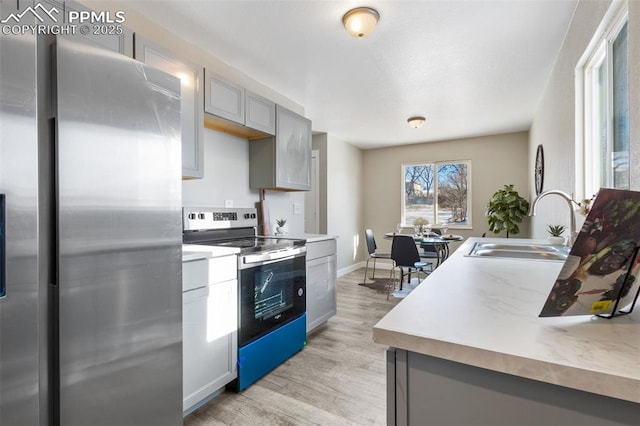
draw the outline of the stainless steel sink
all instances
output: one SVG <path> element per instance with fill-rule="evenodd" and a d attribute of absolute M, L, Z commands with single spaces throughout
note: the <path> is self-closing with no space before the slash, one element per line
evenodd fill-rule
<path fill-rule="evenodd" d="M 568 248 L 562 246 L 558 246 L 539 244 L 517 243 L 475 243 L 468 256 L 477 257 L 484 257 L 524 259 L 537 260 L 550 260 L 563 261 L 567 258 L 568 252 Z"/>
<path fill-rule="evenodd" d="M 476 243 L 474 249 L 481 250 L 479 249 L 498 250 L 513 250 L 517 251 L 538 252 L 559 252 L 560 250 L 558 246 L 538 244 L 518 243 Z"/>

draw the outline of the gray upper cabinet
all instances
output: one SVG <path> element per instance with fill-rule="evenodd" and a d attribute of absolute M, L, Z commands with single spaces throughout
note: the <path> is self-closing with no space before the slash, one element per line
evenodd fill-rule
<path fill-rule="evenodd" d="M 311 183 L 310 165 L 311 161 L 311 121 L 283 107 L 276 105 L 276 136 L 254 140 L 249 143 L 250 151 L 250 184 L 251 188 L 303 191 L 310 191 Z"/>
<path fill-rule="evenodd" d="M 275 135 L 276 119 L 276 103 L 245 89 L 245 125 L 249 127 L 271 135 Z"/>
<path fill-rule="evenodd" d="M 120 19 L 112 12 L 109 16 L 103 15 L 105 22 L 86 22 L 83 26 L 89 30 L 86 34 L 77 29 L 76 34 L 81 36 L 92 44 L 123 54 L 129 57 L 133 57 L 133 32 L 123 25 L 125 21 L 118 23 Z M 55 7 L 60 13 L 64 13 L 64 19 L 57 18 L 59 22 L 72 22 L 69 18 L 69 12 L 88 12 L 92 10 L 75 1 L 41 0 L 40 3 L 48 7 Z M 73 21 L 75 25 L 78 21 Z M 107 22 L 109 20 L 114 22 Z"/>
<path fill-rule="evenodd" d="M 244 125 L 245 123 L 245 89 L 218 76 L 209 71 L 206 71 L 205 112 L 209 113 L 233 122 Z"/>
<path fill-rule="evenodd" d="M 203 99 L 202 89 L 203 77 L 203 67 L 199 66 L 179 57 L 174 53 L 136 34 L 135 39 L 135 58 L 144 63 L 157 68 L 181 79 L 182 134 L 182 172 L 183 178 L 202 178 L 204 174 L 203 119 L 204 113 L 202 109 Z"/>
<path fill-rule="evenodd" d="M 206 71 L 205 103 L 204 108 L 205 112 L 241 126 L 231 126 L 218 122 L 218 127 L 223 131 L 251 139 L 275 134 L 275 102 L 258 95 L 209 71 Z M 246 128 L 255 130 L 258 132 L 249 132 Z"/>

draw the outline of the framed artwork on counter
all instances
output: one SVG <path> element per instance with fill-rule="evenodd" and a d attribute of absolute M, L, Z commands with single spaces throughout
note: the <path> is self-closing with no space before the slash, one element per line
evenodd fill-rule
<path fill-rule="evenodd" d="M 639 293 L 640 257 L 640 192 L 611 189 L 600 189 L 579 233 L 540 313 L 541 317 L 584 315 L 595 315 L 610 317 L 632 312 Z"/>

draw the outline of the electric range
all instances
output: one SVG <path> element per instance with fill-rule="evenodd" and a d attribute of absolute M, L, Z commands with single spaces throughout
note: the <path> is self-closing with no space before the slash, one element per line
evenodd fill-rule
<path fill-rule="evenodd" d="M 240 392 L 303 348 L 306 342 L 306 240 L 257 236 L 257 210 L 252 208 L 221 208 L 202 207 L 183 209 L 183 243 L 239 248 L 238 258 L 238 378 L 227 387 Z"/>

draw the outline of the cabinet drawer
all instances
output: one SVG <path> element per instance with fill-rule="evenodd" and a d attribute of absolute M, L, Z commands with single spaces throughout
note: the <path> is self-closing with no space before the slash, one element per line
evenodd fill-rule
<path fill-rule="evenodd" d="M 309 260 L 332 255 L 336 253 L 336 239 L 326 240 L 307 243 L 307 255 L 306 253 L 307 260 Z"/>
<path fill-rule="evenodd" d="M 184 262 L 183 261 L 182 283 L 182 292 L 207 285 L 208 273 L 208 259 L 202 259 L 200 260 Z"/>
<path fill-rule="evenodd" d="M 237 277 L 237 256 L 226 256 L 217 258 L 201 259 L 193 261 L 183 262 L 183 291 L 186 291 L 207 285 L 234 279 Z"/>

